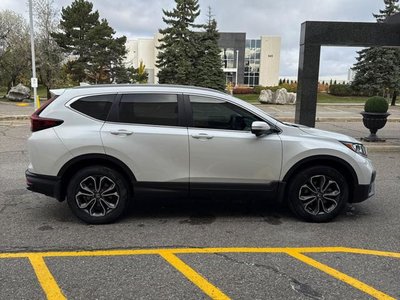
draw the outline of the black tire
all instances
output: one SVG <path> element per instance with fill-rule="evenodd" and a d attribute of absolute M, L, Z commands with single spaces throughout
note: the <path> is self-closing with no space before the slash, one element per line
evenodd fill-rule
<path fill-rule="evenodd" d="M 288 203 L 291 210 L 299 217 L 307 221 L 316 222 L 326 222 L 331 220 L 337 216 L 344 208 L 349 198 L 349 186 L 344 176 L 337 170 L 331 167 L 325 166 L 314 166 L 306 169 L 300 172 L 293 177 L 289 184 L 288 195 Z"/>
<path fill-rule="evenodd" d="M 110 223 L 116 220 L 125 212 L 129 197 L 129 192 L 127 182 L 121 174 L 110 168 L 102 166 L 91 166 L 78 171 L 72 178 L 69 183 L 67 191 L 67 203 L 74 214 L 80 219 L 87 223 L 94 224 L 103 224 Z"/>

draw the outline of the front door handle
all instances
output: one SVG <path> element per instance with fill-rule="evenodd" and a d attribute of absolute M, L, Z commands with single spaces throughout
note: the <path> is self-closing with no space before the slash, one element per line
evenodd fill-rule
<path fill-rule="evenodd" d="M 192 138 L 199 139 L 211 139 L 214 137 L 205 133 L 200 133 L 198 134 L 192 134 L 192 136 L 191 134 Z"/>
<path fill-rule="evenodd" d="M 114 135 L 124 135 L 126 136 L 131 135 L 134 133 L 131 131 L 121 129 L 117 131 L 111 131 L 110 133 Z"/>

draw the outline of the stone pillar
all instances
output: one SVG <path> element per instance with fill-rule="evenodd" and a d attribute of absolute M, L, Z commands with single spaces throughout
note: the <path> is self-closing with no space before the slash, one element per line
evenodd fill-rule
<path fill-rule="evenodd" d="M 299 61 L 298 80 L 297 95 L 295 117 L 295 122 L 304 125 L 312 127 L 315 127 L 316 111 L 317 97 L 320 55 L 320 45 L 305 44 L 304 43 L 300 45 L 300 54 Z M 305 29 L 305 27 L 302 27 L 302 34 Z"/>

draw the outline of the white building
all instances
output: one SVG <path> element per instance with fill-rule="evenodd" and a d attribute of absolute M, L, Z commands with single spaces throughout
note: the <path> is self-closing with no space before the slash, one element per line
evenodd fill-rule
<path fill-rule="evenodd" d="M 223 69 L 226 75 L 226 81 L 236 84 L 236 80 L 238 85 L 253 86 L 257 85 L 268 86 L 276 86 L 279 82 L 279 74 L 281 39 L 279 36 L 261 36 L 260 39 L 246 39 L 246 33 L 220 33 L 219 44 L 221 48 L 221 59 L 223 63 Z M 128 52 L 125 62 L 127 66 L 134 66 L 136 69 L 142 60 L 149 75 L 148 83 L 158 83 L 157 75 L 158 71 L 156 65 L 158 51 L 157 47 L 159 44 L 160 34 L 156 34 L 153 38 L 141 38 L 128 40 L 126 45 Z"/>

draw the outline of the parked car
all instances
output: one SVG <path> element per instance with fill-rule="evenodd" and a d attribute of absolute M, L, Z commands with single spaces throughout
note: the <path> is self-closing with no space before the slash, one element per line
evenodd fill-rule
<path fill-rule="evenodd" d="M 124 212 L 129 202 L 144 195 L 157 193 L 187 197 L 207 193 L 243 192 L 287 203 L 291 210 L 298 216 L 307 221 L 322 222 L 331 220 L 341 212 L 347 202 L 360 202 L 374 195 L 375 172 L 364 146 L 356 140 L 348 136 L 289 123 L 280 122 L 256 107 L 224 93 L 208 89 L 183 86 L 153 85 L 99 85 L 56 90 L 52 99 L 33 114 L 31 118 L 32 134 L 28 141 L 30 163 L 26 172 L 26 177 L 29 190 L 54 197 L 60 201 L 66 200 L 73 213 L 87 223 L 107 223 L 117 220 Z"/>

